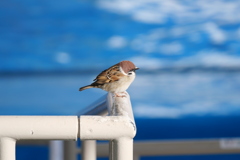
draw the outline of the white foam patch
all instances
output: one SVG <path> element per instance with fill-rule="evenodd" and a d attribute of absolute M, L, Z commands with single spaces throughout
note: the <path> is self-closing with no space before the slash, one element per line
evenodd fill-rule
<path fill-rule="evenodd" d="M 124 37 L 120 36 L 113 36 L 111 37 L 110 37 L 108 41 L 107 42 L 107 43 L 110 48 L 114 48 L 117 49 L 125 47 L 127 45 L 127 41 Z"/>
<path fill-rule="evenodd" d="M 174 64 L 176 67 L 179 66 L 195 66 L 212 67 L 240 67 L 240 57 L 238 56 L 229 55 L 225 53 L 216 52 L 212 51 L 203 51 L 193 56 L 187 57 L 175 62 Z"/>
<path fill-rule="evenodd" d="M 177 0 L 119 0 L 97 0 L 97 6 L 103 9 L 105 9 L 111 12 L 120 14 L 129 15 L 135 20 L 139 22 L 146 23 L 158 24 L 165 23 L 168 17 L 173 17 L 177 22 L 182 24 L 192 22 L 202 22 L 203 19 L 212 19 L 218 21 L 222 23 L 233 23 L 240 22 L 240 15 L 239 13 L 240 1 L 228 1 L 222 0 L 212 1 L 210 4 L 208 0 L 194 1 L 186 1 L 188 2 Z"/>
<path fill-rule="evenodd" d="M 205 29 L 205 30 L 210 36 L 211 41 L 216 44 L 221 44 L 225 42 L 226 40 L 226 36 L 223 30 L 222 30 L 214 23 L 206 23 L 203 28 Z"/>
<path fill-rule="evenodd" d="M 239 68 L 240 66 L 240 58 L 239 56 L 229 55 L 223 52 L 224 53 L 219 52 L 215 52 L 210 50 L 208 51 L 202 51 L 195 55 L 187 57 L 184 57 L 178 60 L 171 60 L 165 59 L 153 58 L 146 56 L 136 56 L 131 58 L 130 60 L 134 62 L 134 64 L 138 65 L 138 67 L 145 69 L 151 69 L 149 70 L 156 69 L 154 70 L 159 69 L 166 67 L 178 68 L 187 67 L 206 67 L 227 68 Z M 178 53 L 180 52 L 175 52 Z"/>
<path fill-rule="evenodd" d="M 163 66 L 162 65 L 162 64 L 160 60 L 158 59 L 153 58 L 141 57 L 134 57 L 130 59 L 135 65 L 141 69 L 141 68 L 146 69 L 157 69 Z"/>
<path fill-rule="evenodd" d="M 159 53 L 169 55 L 175 55 L 182 54 L 183 49 L 183 45 L 181 43 L 177 42 L 171 42 L 173 43 L 169 43 L 161 44 L 159 47 Z"/>
<path fill-rule="evenodd" d="M 69 54 L 65 52 L 59 52 L 58 54 L 57 52 L 55 59 L 58 63 L 65 64 L 69 63 L 71 60 L 71 58 Z"/>

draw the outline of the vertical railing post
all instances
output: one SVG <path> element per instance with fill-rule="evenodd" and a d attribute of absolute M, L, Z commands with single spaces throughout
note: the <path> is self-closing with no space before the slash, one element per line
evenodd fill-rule
<path fill-rule="evenodd" d="M 128 93 L 126 91 L 123 96 L 124 97 L 116 97 L 114 94 L 110 93 L 109 93 L 107 97 L 108 101 L 107 100 L 108 110 L 108 115 L 111 116 L 126 116 L 130 118 L 132 123 L 134 127 L 136 127 L 135 124 L 134 116 L 132 110 L 131 102 L 130 101 L 130 97 Z M 112 160 L 133 160 L 133 139 L 127 138 L 128 137 L 123 137 L 121 138 L 109 141 L 109 159 Z"/>
<path fill-rule="evenodd" d="M 110 146 L 110 150 L 109 159 L 112 160 L 133 160 L 133 139 L 126 137 L 121 137 L 121 138 L 113 140 L 111 140 L 109 144 Z"/>
<path fill-rule="evenodd" d="M 76 141 L 68 140 L 66 141 L 64 141 L 64 160 L 77 160 L 77 153 L 76 149 L 77 145 L 76 146 Z"/>
<path fill-rule="evenodd" d="M 81 146 L 82 150 L 82 160 L 95 160 L 97 159 L 96 152 L 96 140 L 83 140 L 82 143 L 82 148 Z"/>
<path fill-rule="evenodd" d="M 16 152 L 15 154 L 16 141 L 15 139 L 7 137 L 1 137 L 0 140 L 0 160 L 15 160 L 15 156 Z"/>
<path fill-rule="evenodd" d="M 52 160 L 64 160 L 63 157 L 63 151 L 62 153 L 63 149 L 63 141 L 57 140 L 53 140 L 49 142 L 49 151 L 50 149 L 49 154 L 49 159 Z"/>
<path fill-rule="evenodd" d="M 114 140 L 110 140 L 109 143 L 109 160 L 114 160 L 114 147 L 115 149 L 114 144 Z"/>

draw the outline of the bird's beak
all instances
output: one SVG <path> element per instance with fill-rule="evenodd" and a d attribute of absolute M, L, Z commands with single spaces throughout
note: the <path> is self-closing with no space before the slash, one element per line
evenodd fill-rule
<path fill-rule="evenodd" d="M 134 70 L 136 70 L 141 69 L 137 67 L 136 66 Z"/>

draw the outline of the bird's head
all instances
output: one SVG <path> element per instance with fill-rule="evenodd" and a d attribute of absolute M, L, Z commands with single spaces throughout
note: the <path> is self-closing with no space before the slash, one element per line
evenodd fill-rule
<path fill-rule="evenodd" d="M 122 61 L 118 64 L 120 64 L 120 70 L 126 75 L 130 75 L 128 76 L 132 75 L 135 75 L 135 71 L 139 69 L 139 68 L 134 65 L 131 61 Z"/>

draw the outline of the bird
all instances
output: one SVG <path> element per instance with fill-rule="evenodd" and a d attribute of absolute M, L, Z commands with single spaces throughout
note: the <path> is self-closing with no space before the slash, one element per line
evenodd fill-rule
<path fill-rule="evenodd" d="M 104 90 L 108 92 L 114 93 L 117 97 L 122 97 L 118 94 L 120 93 L 124 93 L 128 88 L 134 80 L 136 75 L 135 72 L 135 71 L 139 69 L 139 68 L 134 65 L 135 64 L 130 61 L 125 60 L 120 62 L 101 72 L 93 81 L 94 81 L 92 84 L 79 88 L 79 91 L 82 91 L 86 89 L 93 88 L 99 88 Z"/>

